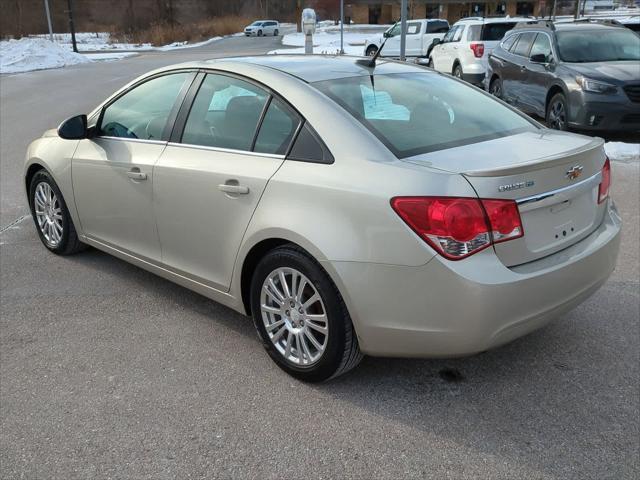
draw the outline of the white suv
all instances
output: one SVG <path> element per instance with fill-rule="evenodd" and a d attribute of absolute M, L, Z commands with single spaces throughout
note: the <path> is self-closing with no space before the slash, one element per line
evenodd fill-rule
<path fill-rule="evenodd" d="M 510 30 L 519 22 L 530 21 L 530 18 L 516 17 L 485 18 L 481 17 L 469 17 L 456 22 L 447 33 L 441 42 L 437 43 L 431 50 L 429 58 L 429 66 L 438 71 L 448 73 L 477 85 L 482 85 L 486 74 L 488 64 L 487 59 L 492 50 L 499 43 L 506 33 Z"/>
<path fill-rule="evenodd" d="M 254 22 L 245 28 L 244 33 L 247 36 L 265 36 L 269 35 L 278 36 L 279 32 L 279 22 L 271 20 L 262 20 Z"/>

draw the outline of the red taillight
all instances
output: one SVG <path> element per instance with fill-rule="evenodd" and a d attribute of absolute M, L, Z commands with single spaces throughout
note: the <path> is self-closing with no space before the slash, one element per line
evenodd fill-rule
<path fill-rule="evenodd" d="M 480 43 L 470 43 L 470 47 L 472 50 L 476 58 L 480 58 L 483 56 L 484 52 L 484 44 Z"/>
<path fill-rule="evenodd" d="M 517 205 L 514 200 L 482 200 L 471 198 L 441 197 L 395 197 L 391 201 L 392 208 L 417 234 L 443 256 L 452 260 L 458 260 L 478 252 L 495 243 L 517 238 L 523 236 L 523 230 Z"/>
<path fill-rule="evenodd" d="M 598 199 L 598 204 L 602 203 L 608 198 L 609 194 L 610 187 L 611 181 L 611 170 L 609 158 L 607 157 L 601 172 L 602 174 L 601 182 L 599 186 Z"/>

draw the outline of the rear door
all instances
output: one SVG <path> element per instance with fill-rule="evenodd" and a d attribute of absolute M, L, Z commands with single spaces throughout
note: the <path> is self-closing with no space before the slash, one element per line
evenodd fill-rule
<path fill-rule="evenodd" d="M 161 241 L 163 263 L 175 271 L 183 272 L 195 280 L 223 291 L 229 288 L 236 255 L 243 235 L 268 181 L 281 165 L 288 148 L 299 127 L 300 119 L 283 101 L 271 96 L 269 92 L 245 79 L 220 73 L 208 73 L 197 90 L 189 93 L 194 97 L 192 106 L 187 102 L 182 107 L 172 140 L 156 164 L 154 172 L 154 191 L 158 232 Z"/>
<path fill-rule="evenodd" d="M 513 65 L 510 71 L 508 88 L 513 99 L 513 103 L 527 111 L 530 111 L 530 107 L 526 99 L 529 94 L 527 82 L 527 66 L 529 62 L 529 53 L 533 42 L 536 36 L 536 32 L 522 32 L 519 36 L 511 51 L 510 59 Z"/>
<path fill-rule="evenodd" d="M 420 56 L 422 48 L 423 25 L 426 25 L 426 22 L 415 21 L 413 22 L 408 22 L 407 25 L 406 48 L 406 56 Z"/>
<path fill-rule="evenodd" d="M 554 77 L 553 71 L 553 67 L 550 63 L 553 57 L 550 35 L 544 32 L 539 32 L 536 37 L 529 53 L 529 61 L 526 62 L 526 77 L 525 81 L 527 88 L 521 89 L 522 98 L 527 104 L 529 110 L 541 116 L 545 116 L 546 102 L 546 94 L 549 86 L 552 82 Z M 535 55 L 545 55 L 545 62 L 534 62 L 530 59 Z"/>

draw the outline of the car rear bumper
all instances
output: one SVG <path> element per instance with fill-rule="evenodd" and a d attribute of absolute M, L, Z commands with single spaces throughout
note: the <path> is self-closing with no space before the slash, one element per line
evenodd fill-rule
<path fill-rule="evenodd" d="M 462 261 L 452 262 L 437 256 L 421 267 L 411 267 L 351 262 L 331 262 L 327 267 L 334 275 L 352 316 L 362 351 L 373 356 L 428 357 L 463 356 L 483 351 L 511 341 L 540 327 L 582 302 L 605 282 L 615 267 L 619 248 L 621 224 L 615 207 L 610 203 L 605 219 L 598 229 L 585 239 L 558 253 L 518 267 L 508 268 L 501 263 L 491 248 Z"/>

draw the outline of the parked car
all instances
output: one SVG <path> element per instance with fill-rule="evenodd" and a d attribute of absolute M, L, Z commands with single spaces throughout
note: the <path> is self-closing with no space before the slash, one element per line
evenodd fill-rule
<path fill-rule="evenodd" d="M 244 32 L 246 36 L 266 36 L 270 35 L 277 36 L 279 35 L 279 22 L 272 20 L 260 20 L 254 22 L 245 28 Z"/>
<path fill-rule="evenodd" d="M 436 42 L 429 56 L 429 66 L 438 71 L 451 74 L 468 82 L 477 85 L 481 85 L 485 77 L 487 65 L 487 59 L 492 50 L 504 36 L 511 29 L 519 22 L 528 19 L 524 18 L 495 17 L 497 18 L 471 17 L 456 22 L 440 42 Z"/>
<path fill-rule="evenodd" d="M 413 64 L 383 61 L 363 69 L 363 58 L 282 55 L 195 62 L 160 69 L 134 80 L 88 114 L 72 117 L 28 146 L 24 180 L 37 233 L 45 247 L 56 254 L 73 254 L 89 244 L 251 316 L 268 354 L 282 369 L 303 380 L 318 381 L 346 372 L 358 363 L 362 354 L 411 357 L 468 355 L 501 345 L 538 328 L 583 301 L 605 281 L 614 268 L 619 247 L 620 220 L 609 196 L 610 168 L 601 139 L 550 130 L 495 98 L 458 80 Z"/>
<path fill-rule="evenodd" d="M 561 130 L 574 129 L 595 131 L 640 132 L 640 35 L 614 22 L 586 20 L 567 23 L 555 23 L 544 21 L 527 22 L 517 26 L 491 54 L 489 61 L 489 91 L 525 112 L 545 118 L 550 127 Z"/>
<path fill-rule="evenodd" d="M 427 57 L 433 45 L 434 39 L 442 39 L 449 28 L 449 24 L 447 20 L 439 19 L 418 19 L 407 21 L 407 30 L 405 51 L 406 57 Z M 381 34 L 365 40 L 364 54 L 368 56 L 373 56 L 378 50 L 382 43 L 386 41 L 384 48 L 379 56 L 388 57 L 400 57 L 401 22 L 397 22 Z"/>

